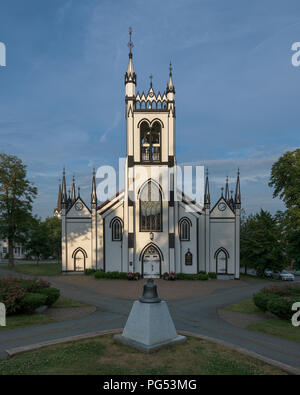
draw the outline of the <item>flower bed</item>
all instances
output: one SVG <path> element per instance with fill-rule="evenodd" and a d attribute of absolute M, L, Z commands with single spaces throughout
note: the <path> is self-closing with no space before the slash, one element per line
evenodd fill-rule
<path fill-rule="evenodd" d="M 162 276 L 163 279 L 167 281 L 175 281 L 177 278 L 177 274 L 174 272 L 169 272 L 171 273 L 165 272 Z"/>
<path fill-rule="evenodd" d="M 32 313 L 37 308 L 43 305 L 52 305 L 60 297 L 60 291 L 55 288 L 51 287 L 49 282 L 42 280 L 28 280 L 13 278 L 0 278 L 0 302 L 5 304 L 7 316 L 8 315 L 23 313 Z"/>
<path fill-rule="evenodd" d="M 263 311 L 268 311 L 274 314 L 280 318 L 286 320 L 290 320 L 294 313 L 292 310 L 292 305 L 296 302 L 300 302 L 300 285 L 294 284 L 293 285 L 277 286 L 264 287 L 261 291 L 253 295 L 253 300 L 256 306 Z"/>
<path fill-rule="evenodd" d="M 130 280 L 139 280 L 141 276 L 140 277 L 140 273 L 136 272 L 138 273 L 128 272 L 127 275 L 127 279 Z"/>

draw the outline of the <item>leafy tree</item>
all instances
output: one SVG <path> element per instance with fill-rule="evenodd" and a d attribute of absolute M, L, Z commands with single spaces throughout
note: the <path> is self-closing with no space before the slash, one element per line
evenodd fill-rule
<path fill-rule="evenodd" d="M 17 242 L 24 244 L 29 225 L 32 219 L 32 204 L 38 190 L 33 185 L 26 177 L 26 167 L 18 157 L 11 155 L 0 153 L 0 232 L 1 238 L 8 238 L 8 249 L 9 265 L 14 265 L 14 244 Z"/>
<path fill-rule="evenodd" d="M 35 257 L 37 264 L 38 264 L 41 258 L 46 258 L 50 255 L 49 252 L 49 247 L 48 230 L 45 223 L 40 220 L 34 217 L 31 222 L 31 228 L 29 232 L 28 240 L 25 245 L 27 252 L 31 255 Z"/>
<path fill-rule="evenodd" d="M 282 236 L 286 245 L 286 251 L 289 262 L 294 262 L 296 266 L 300 266 L 300 150 L 299 148 L 293 151 L 288 151 L 281 156 L 273 165 L 271 171 L 271 176 L 269 186 L 274 187 L 273 197 L 278 197 L 282 199 L 286 205 L 287 209 L 284 213 L 280 212 L 277 213 L 277 218 L 280 224 L 282 232 Z"/>
<path fill-rule="evenodd" d="M 265 269 L 280 270 L 284 268 L 286 264 L 286 257 L 284 253 L 284 245 L 281 239 L 281 229 L 276 218 L 272 216 L 269 212 L 262 210 L 258 214 L 249 216 L 241 225 L 241 261 L 242 265 L 256 269 L 258 275 L 263 275 Z"/>
<path fill-rule="evenodd" d="M 300 210 L 300 150 L 299 148 L 293 151 L 288 151 L 283 154 L 272 166 L 270 179 L 269 186 L 274 187 L 273 197 L 278 197 L 282 199 L 286 205 L 287 208 L 298 207 Z"/>
<path fill-rule="evenodd" d="M 48 236 L 49 256 L 54 256 L 59 260 L 61 256 L 61 221 L 59 218 L 55 217 L 49 217 L 45 219 L 45 224 L 47 231 Z"/>

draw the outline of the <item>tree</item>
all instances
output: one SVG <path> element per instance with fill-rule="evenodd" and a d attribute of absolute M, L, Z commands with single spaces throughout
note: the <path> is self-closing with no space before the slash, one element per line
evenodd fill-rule
<path fill-rule="evenodd" d="M 25 245 L 26 251 L 35 257 L 37 264 L 38 264 L 41 258 L 46 258 L 50 256 L 49 245 L 48 230 L 46 224 L 37 218 L 32 218 L 31 225 L 28 237 L 28 240 Z"/>
<path fill-rule="evenodd" d="M 32 219 L 32 204 L 38 190 L 33 185 L 26 177 L 26 167 L 18 157 L 1 153 L 0 156 L 0 216 L 1 220 L 0 225 L 0 234 L 2 238 L 8 238 L 8 243 L 9 265 L 14 265 L 14 244 L 17 242 L 24 243 L 29 224 Z"/>
<path fill-rule="evenodd" d="M 300 150 L 299 148 L 293 151 L 288 151 L 281 156 L 273 165 L 271 171 L 271 176 L 269 186 L 274 186 L 273 197 L 277 197 L 277 196 L 283 200 L 287 209 L 285 212 L 277 212 L 277 218 L 281 227 L 281 234 L 286 245 L 286 251 L 289 262 L 294 263 L 298 266 L 300 266 Z"/>
<path fill-rule="evenodd" d="M 283 200 L 285 204 L 288 209 L 294 207 L 300 208 L 300 150 L 299 148 L 293 151 L 287 151 L 272 165 L 269 186 L 274 187 L 273 197 L 278 197 Z"/>
<path fill-rule="evenodd" d="M 47 230 L 48 238 L 49 251 L 51 256 L 54 256 L 59 260 L 61 256 L 61 221 L 59 218 L 55 217 L 49 217 L 45 219 L 45 225 Z"/>
<path fill-rule="evenodd" d="M 263 275 L 265 269 L 280 270 L 286 266 L 286 257 L 284 253 L 284 245 L 281 238 L 280 226 L 278 224 L 276 217 L 273 217 L 268 211 L 261 210 L 258 214 L 249 216 L 242 224 L 241 229 L 241 261 L 242 265 L 256 269 L 258 275 Z"/>

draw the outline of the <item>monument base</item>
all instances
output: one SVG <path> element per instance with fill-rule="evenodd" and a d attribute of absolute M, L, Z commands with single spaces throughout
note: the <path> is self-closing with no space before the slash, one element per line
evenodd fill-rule
<path fill-rule="evenodd" d="M 146 353 L 151 353 L 163 348 L 171 347 L 171 346 L 184 343 L 186 341 L 186 337 L 184 336 L 178 335 L 176 338 L 159 343 L 151 345 L 148 345 L 135 341 L 120 334 L 121 335 L 114 335 L 114 340 L 119 343 L 128 346 L 132 347 L 138 350 L 139 351 Z"/>
<path fill-rule="evenodd" d="M 156 303 L 146 303 L 139 301 L 135 301 L 133 305 L 122 334 L 114 337 L 117 342 L 130 346 L 147 353 L 155 351 L 161 348 L 185 342 L 185 337 L 177 334 L 174 324 L 169 312 L 167 304 L 164 300 Z"/>

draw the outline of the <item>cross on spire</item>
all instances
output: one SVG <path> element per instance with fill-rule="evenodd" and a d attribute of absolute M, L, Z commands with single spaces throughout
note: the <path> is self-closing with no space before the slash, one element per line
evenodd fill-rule
<path fill-rule="evenodd" d="M 133 28 L 129 27 L 129 40 L 128 44 L 129 50 L 129 56 L 132 57 L 132 49 L 134 46 L 133 42 L 132 41 L 132 29 Z"/>

